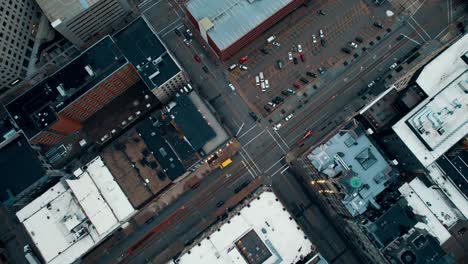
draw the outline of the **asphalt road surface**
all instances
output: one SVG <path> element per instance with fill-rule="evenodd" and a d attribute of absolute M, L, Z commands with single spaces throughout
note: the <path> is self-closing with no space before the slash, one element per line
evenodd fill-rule
<path fill-rule="evenodd" d="M 152 221 L 116 246 L 105 250 L 97 261 L 101 263 L 141 263 L 150 262 L 160 256 L 155 263 L 159 263 L 172 257 L 216 220 L 217 203 L 234 195 L 234 189 L 245 181 L 260 177 L 264 184 L 270 186 L 282 199 L 288 209 L 298 206 L 306 209 L 303 215 L 297 219 L 306 232 L 326 258 L 340 264 L 345 257 L 349 263 L 358 263 L 337 229 L 330 224 L 310 198 L 304 195 L 298 183 L 289 175 L 285 155 L 296 148 L 296 142 L 308 130 L 313 130 L 313 135 L 304 143 L 309 144 L 317 142 L 340 124 L 352 118 L 356 112 L 374 97 L 385 89 L 384 83 L 377 83 L 364 99 L 357 94 L 372 81 L 379 77 L 384 78 L 393 72 L 388 68 L 415 47 L 431 39 L 437 39 L 448 23 L 446 18 L 435 19 L 430 16 L 412 17 L 421 9 L 400 8 L 406 15 L 397 14 L 391 27 L 391 31 L 384 34 L 357 57 L 349 60 L 349 65 L 337 65 L 320 77 L 320 88 L 307 90 L 307 98 L 301 93 L 291 96 L 278 110 L 256 122 L 249 116 L 249 112 L 256 111 L 248 96 L 242 95 L 242 89 L 232 91 L 228 86 L 230 78 L 225 66 L 209 57 L 203 47 L 194 40 L 188 47 L 174 32 L 174 28 L 185 29 L 181 4 L 174 0 L 162 1 L 145 1 L 142 7 L 144 17 L 151 23 L 156 31 L 190 76 L 195 87 L 213 106 L 225 126 L 242 143 L 242 149 L 234 159 L 233 164 L 206 177 L 197 189 L 188 192 L 158 215 Z M 133 251 L 132 247 L 146 235 L 147 239 Z M 285 114 L 294 113 L 293 119 L 284 121 Z M 201 57 L 201 64 L 192 59 L 196 53 Z M 379 12 L 381 13 L 392 7 L 386 3 Z M 368 6 L 372 1 L 352 0 Z M 275 130 L 271 127 L 279 123 L 283 124 L 279 130 Z M 209 69 L 208 74 L 202 70 L 203 64 Z M 430 6 L 423 5 L 419 8 L 428 8 L 427 12 L 431 12 Z M 447 16 L 451 16 L 451 12 L 447 12 Z M 396 38 L 402 34 L 404 38 Z"/>

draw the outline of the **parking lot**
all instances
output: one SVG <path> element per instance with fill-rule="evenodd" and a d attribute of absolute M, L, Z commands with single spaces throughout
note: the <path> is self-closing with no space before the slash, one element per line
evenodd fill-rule
<path fill-rule="evenodd" d="M 264 106 L 276 96 L 285 97 L 286 92 L 281 92 L 289 89 L 299 90 L 295 97 L 300 96 L 304 87 L 316 85 L 319 90 L 320 74 L 317 69 L 320 67 L 329 70 L 353 58 L 353 53 L 362 53 L 361 46 L 356 49 L 349 47 L 348 42 L 352 41 L 360 45 L 354 38 L 359 37 L 365 43 L 374 40 L 379 33 L 385 31 L 387 25 L 391 24 L 394 19 L 385 15 L 385 7 L 377 7 L 361 0 L 337 0 L 328 2 L 323 1 L 307 6 L 300 7 L 240 51 L 232 58 L 225 63 L 226 70 L 230 65 L 237 63 L 242 56 L 249 56 L 245 65 L 249 70 L 236 69 L 229 74 L 232 83 L 240 90 L 242 97 L 256 107 L 256 111 L 265 117 L 268 113 Z M 265 79 L 269 84 L 269 88 L 263 93 L 261 86 L 256 84 L 255 77 L 262 71 Z M 323 29 L 325 45 L 321 44 L 319 29 Z M 266 42 L 270 36 L 275 36 L 276 45 Z M 341 51 L 342 47 L 347 47 L 351 50 L 352 54 L 346 54 Z M 372 24 L 377 21 L 383 25 L 381 29 Z M 306 76 L 307 71 L 313 73 L 316 77 Z M 293 60 L 288 59 L 288 52 L 292 53 Z M 281 70 L 278 65 L 279 59 L 283 65 Z M 298 45 L 301 45 L 302 52 L 298 52 Z M 316 42 L 315 44 L 311 35 L 315 35 Z M 323 14 L 319 14 L 320 10 L 324 10 Z M 302 82 L 300 78 L 306 78 Z M 296 88 L 292 85 L 296 83 Z"/>

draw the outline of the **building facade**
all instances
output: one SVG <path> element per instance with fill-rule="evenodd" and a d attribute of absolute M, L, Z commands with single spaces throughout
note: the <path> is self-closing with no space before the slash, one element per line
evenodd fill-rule
<path fill-rule="evenodd" d="M 6 0 L 0 0 L 0 94 L 13 87 L 26 77 L 28 67 L 34 43 L 34 33 L 37 29 L 38 17 L 38 8 L 33 0 L 22 0 L 18 1 Z"/>
<path fill-rule="evenodd" d="M 102 35 L 110 32 L 112 28 L 117 26 L 134 10 L 130 1 L 124 0 L 109 0 L 87 1 L 60 1 L 36 0 L 38 4 L 50 21 L 51 26 L 76 46 L 83 47 L 95 40 L 99 39 Z"/>

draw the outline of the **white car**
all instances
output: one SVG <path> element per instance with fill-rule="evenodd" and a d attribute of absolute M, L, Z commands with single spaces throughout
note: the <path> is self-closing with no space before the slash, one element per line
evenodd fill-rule
<path fill-rule="evenodd" d="M 319 30 L 319 35 L 322 40 L 324 37 L 324 33 L 322 29 Z"/>
<path fill-rule="evenodd" d="M 312 36 L 312 40 L 314 44 L 317 43 L 317 39 L 314 33 Z"/>
<path fill-rule="evenodd" d="M 289 121 L 293 116 L 293 113 L 290 114 L 284 118 L 285 121 Z"/>
<path fill-rule="evenodd" d="M 276 105 L 276 104 L 272 102 L 268 102 L 267 104 L 272 107 L 275 107 Z"/>
<path fill-rule="evenodd" d="M 280 127 L 281 129 L 282 125 L 281 123 L 277 123 L 277 124 L 273 126 L 274 131 L 275 130 L 279 130 Z"/>
<path fill-rule="evenodd" d="M 264 81 L 265 85 L 265 87 L 267 90 L 270 86 L 269 85 L 269 81 L 267 80 Z"/>
<path fill-rule="evenodd" d="M 230 90 L 235 91 L 235 88 L 233 84 L 231 83 L 228 84 L 228 86 L 232 89 Z"/>
<path fill-rule="evenodd" d="M 396 68 L 398 64 L 396 62 L 394 63 L 390 66 L 391 71 L 392 70 Z"/>
<path fill-rule="evenodd" d="M 245 71 L 248 70 L 248 67 L 244 65 L 240 65 L 239 67 L 240 69 Z"/>
<path fill-rule="evenodd" d="M 349 42 L 348 45 L 353 48 L 355 49 L 359 46 L 357 44 L 353 42 Z"/>
<path fill-rule="evenodd" d="M 375 85 L 375 81 L 371 81 L 368 85 L 368 88 L 370 88 Z"/>
<path fill-rule="evenodd" d="M 190 46 L 190 42 L 186 39 L 183 40 L 186 45 L 189 46 Z"/>
<path fill-rule="evenodd" d="M 280 47 L 281 46 L 280 43 L 279 43 L 275 41 L 272 43 L 274 46 Z"/>
<path fill-rule="evenodd" d="M 294 59 L 293 58 L 292 52 L 288 52 L 288 58 L 290 61 Z"/>
<path fill-rule="evenodd" d="M 300 54 L 303 50 L 302 51 L 302 47 L 299 43 L 299 45 L 297 45 L 298 52 L 300 52 Z"/>

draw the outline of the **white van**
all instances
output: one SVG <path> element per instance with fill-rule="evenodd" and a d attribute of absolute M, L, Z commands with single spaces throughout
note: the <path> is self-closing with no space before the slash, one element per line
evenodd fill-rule
<path fill-rule="evenodd" d="M 271 43 L 277 38 L 275 36 L 271 36 L 267 38 L 267 42 L 270 43 Z"/>
<path fill-rule="evenodd" d="M 264 82 L 262 81 L 264 81 L 264 77 L 263 72 L 261 72 L 259 73 L 260 81 Z"/>
<path fill-rule="evenodd" d="M 248 70 L 248 67 L 244 65 L 241 65 L 240 68 L 242 70 Z"/>
<path fill-rule="evenodd" d="M 265 82 L 265 88 L 267 88 L 267 90 L 270 86 L 269 85 L 269 81 L 267 80 L 265 80 L 264 84 Z"/>
<path fill-rule="evenodd" d="M 266 90 L 265 83 L 263 82 L 261 82 L 261 88 L 262 92 L 265 92 Z"/>
<path fill-rule="evenodd" d="M 255 76 L 255 81 L 257 86 L 261 85 L 260 84 L 260 81 L 259 76 Z"/>
<path fill-rule="evenodd" d="M 229 71 L 232 71 L 237 68 L 238 65 L 236 64 L 234 64 L 229 67 Z"/>
<path fill-rule="evenodd" d="M 228 84 L 228 86 L 232 89 L 230 90 L 235 91 L 235 88 L 233 84 L 231 83 Z"/>

